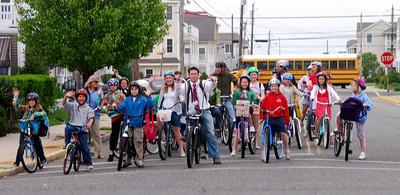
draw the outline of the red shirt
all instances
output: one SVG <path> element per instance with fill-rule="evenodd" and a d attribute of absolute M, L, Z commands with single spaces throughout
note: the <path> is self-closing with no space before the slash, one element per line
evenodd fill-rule
<path fill-rule="evenodd" d="M 269 113 L 269 117 L 274 118 L 284 117 L 285 121 L 285 124 L 288 125 L 290 121 L 289 114 L 288 103 L 286 99 L 282 93 L 278 92 L 277 94 L 270 92 L 263 100 L 260 108 L 263 110 L 267 110 L 272 111 L 276 109 L 276 108 L 280 106 L 284 107 L 284 111 L 283 109 L 279 109 L 275 112 L 273 113 Z M 260 111 L 260 115 L 263 120 L 267 117 L 263 114 L 261 110 Z"/>

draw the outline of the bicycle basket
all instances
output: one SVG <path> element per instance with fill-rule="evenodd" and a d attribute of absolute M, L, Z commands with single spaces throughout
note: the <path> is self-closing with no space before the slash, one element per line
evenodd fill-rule
<path fill-rule="evenodd" d="M 28 135 L 28 122 L 24 121 L 19 121 L 20 132 L 26 135 Z"/>
<path fill-rule="evenodd" d="M 364 116 L 365 112 L 364 111 L 363 104 L 360 100 L 356 98 L 350 97 L 343 103 L 340 109 L 340 118 L 344 120 L 353 121 L 359 121 L 360 118 Z"/>
<path fill-rule="evenodd" d="M 158 110 L 157 114 L 158 114 L 159 119 L 164 122 L 168 122 L 171 121 L 172 110 Z"/>
<path fill-rule="evenodd" d="M 236 116 L 239 117 L 250 117 L 250 101 L 248 100 L 237 100 L 235 108 L 236 108 Z"/>

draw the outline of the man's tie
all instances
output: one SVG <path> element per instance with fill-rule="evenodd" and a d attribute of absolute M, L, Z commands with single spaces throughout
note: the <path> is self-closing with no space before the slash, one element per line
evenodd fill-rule
<path fill-rule="evenodd" d="M 192 91 L 192 98 L 193 102 L 197 102 L 196 106 L 195 104 L 195 109 L 197 113 L 200 113 L 201 111 L 199 104 L 198 96 L 197 92 L 197 88 L 196 84 L 193 84 Z"/>

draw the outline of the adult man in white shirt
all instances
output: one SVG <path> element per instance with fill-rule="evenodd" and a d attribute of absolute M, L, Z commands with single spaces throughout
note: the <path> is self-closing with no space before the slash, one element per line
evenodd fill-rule
<path fill-rule="evenodd" d="M 191 113 L 202 113 L 201 118 L 202 132 L 205 136 L 207 138 L 208 154 L 213 158 L 214 164 L 221 164 L 219 152 L 219 146 L 216 139 L 213 128 L 213 119 L 210 110 L 210 105 L 208 101 L 209 95 L 214 89 L 217 85 L 217 78 L 212 76 L 210 80 L 199 80 L 199 69 L 195 67 L 191 67 L 188 71 L 189 77 L 188 87 L 186 89 L 186 101 L 189 115 Z"/>

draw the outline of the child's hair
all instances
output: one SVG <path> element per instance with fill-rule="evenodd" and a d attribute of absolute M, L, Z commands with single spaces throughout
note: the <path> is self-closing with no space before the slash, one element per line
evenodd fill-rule
<path fill-rule="evenodd" d="M 35 105 L 36 106 L 32 107 L 32 112 L 42 111 L 43 109 L 43 107 L 36 101 Z M 25 112 L 29 111 L 31 108 L 29 105 L 29 103 L 28 103 L 25 108 Z"/>
<path fill-rule="evenodd" d="M 321 85 L 319 81 L 319 77 L 323 76 L 325 79 L 325 81 L 323 85 L 326 90 L 328 83 L 328 78 L 326 74 L 321 72 L 321 74 L 320 72 L 317 76 L 318 81 L 316 82 L 318 82 L 318 86 L 321 87 Z"/>
<path fill-rule="evenodd" d="M 248 77 L 243 76 L 240 78 L 239 83 L 239 88 L 242 90 L 250 90 L 250 85 L 251 79 L 246 75 Z M 247 79 L 248 83 L 248 85 L 246 89 L 243 89 L 241 85 L 241 83 L 243 79 Z"/>

